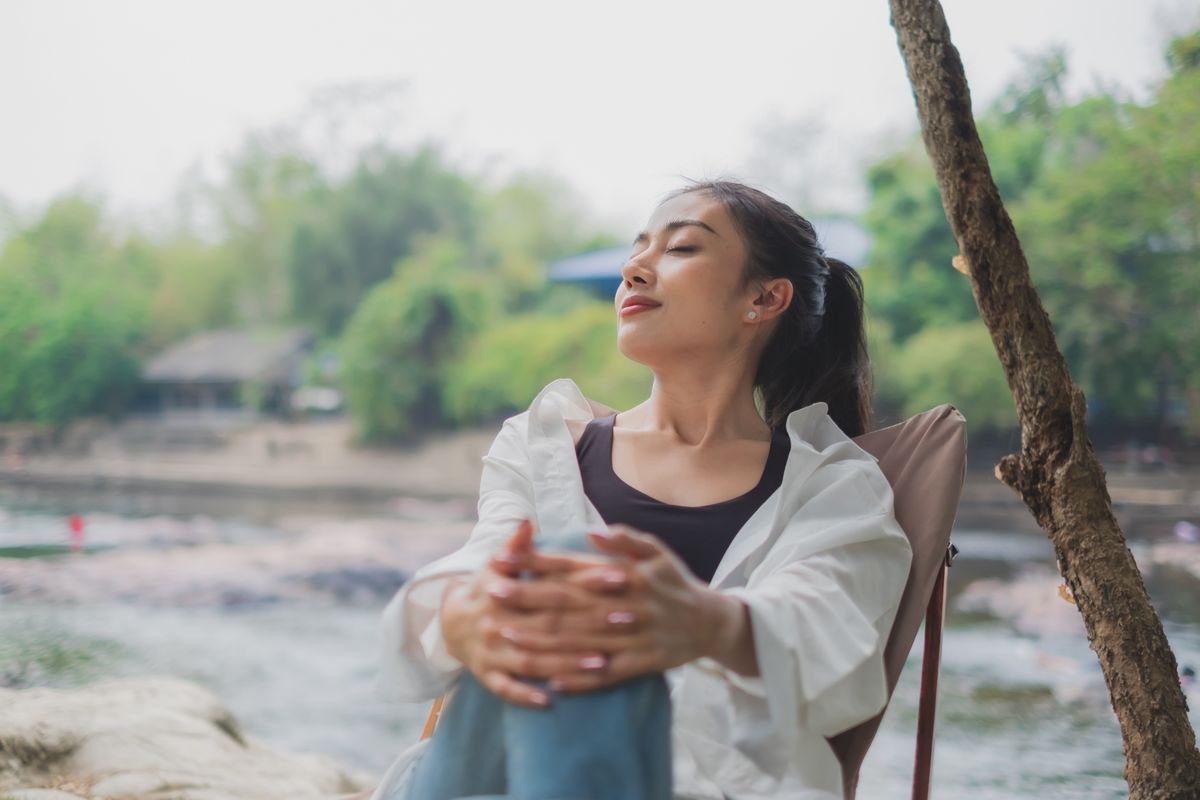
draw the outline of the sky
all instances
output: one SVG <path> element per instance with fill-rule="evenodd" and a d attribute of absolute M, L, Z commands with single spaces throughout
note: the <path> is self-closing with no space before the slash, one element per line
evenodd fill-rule
<path fill-rule="evenodd" d="M 185 171 L 214 178 L 246 134 L 296 118 L 322 97 L 334 119 L 348 122 L 340 141 L 381 135 L 401 144 L 436 138 L 454 164 L 492 181 L 523 168 L 549 169 L 571 185 L 593 219 L 622 234 L 645 221 L 659 196 L 689 178 L 731 176 L 821 208 L 854 210 L 863 204 L 862 167 L 868 160 L 917 129 L 915 110 L 885 0 L 701 2 L 610 0 L 604 3 L 341 0 L 315 3 L 308 0 L 5 0 L 0 8 L 0 194 L 24 213 L 79 187 L 100 192 L 114 213 L 148 221 L 166 214 Z M 962 56 L 976 109 L 984 107 L 1019 69 L 1023 58 L 1057 44 L 1067 49 L 1071 93 L 1115 84 L 1142 100 L 1165 72 L 1162 51 L 1169 34 L 1200 20 L 1200 2 L 1180 0 L 1005 0 L 942 0 L 953 39 Z M 374 106 L 329 105 L 339 86 L 382 98 Z M 769 133 L 795 146 L 787 160 L 761 146 Z"/>

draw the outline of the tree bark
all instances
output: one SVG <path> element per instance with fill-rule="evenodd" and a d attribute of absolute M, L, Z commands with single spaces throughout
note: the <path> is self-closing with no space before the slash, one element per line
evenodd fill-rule
<path fill-rule="evenodd" d="M 1030 280 L 1028 264 L 995 184 L 975 126 L 965 74 L 938 0 L 890 0 L 891 18 L 913 90 L 926 148 L 934 167 L 945 211 L 962 255 L 980 313 L 989 330 L 1014 399 L 1022 433 L 1020 453 L 1007 455 L 996 465 L 996 476 L 1020 495 L 1051 540 L 1061 572 L 1083 618 L 1091 647 L 1099 659 L 1122 734 L 1131 799 L 1200 798 L 1200 759 L 1179 680 L 1177 664 L 1140 573 L 1113 514 L 1104 473 L 1087 433 L 1085 396 L 1073 382 L 1055 338 L 1051 322 Z"/>

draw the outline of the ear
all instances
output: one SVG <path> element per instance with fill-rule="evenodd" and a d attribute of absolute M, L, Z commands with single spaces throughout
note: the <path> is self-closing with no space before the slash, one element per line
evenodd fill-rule
<path fill-rule="evenodd" d="M 753 298 L 752 302 L 759 314 L 759 319 L 764 321 L 780 315 L 789 308 L 793 298 L 794 288 L 791 281 L 786 278 L 776 278 L 760 282 L 758 294 Z"/>

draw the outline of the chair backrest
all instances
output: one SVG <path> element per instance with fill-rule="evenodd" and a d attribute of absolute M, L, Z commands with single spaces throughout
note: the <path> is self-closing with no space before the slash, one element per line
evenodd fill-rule
<path fill-rule="evenodd" d="M 937 578 L 944 568 L 951 530 L 958 507 L 966 469 L 966 428 L 964 416 L 951 405 L 943 404 L 894 425 L 860 435 L 853 440 L 876 459 L 893 489 L 895 517 L 909 538 L 913 553 L 911 570 L 884 653 L 889 696 L 897 682 L 929 604 Z M 859 769 L 882 719 L 883 713 L 829 739 L 842 764 L 847 798 L 854 798 Z"/>

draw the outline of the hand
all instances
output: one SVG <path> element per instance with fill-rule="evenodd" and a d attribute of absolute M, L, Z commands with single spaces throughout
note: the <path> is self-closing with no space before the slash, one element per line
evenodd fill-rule
<path fill-rule="evenodd" d="M 659 672 L 708 655 L 756 673 L 748 613 L 740 601 L 715 591 L 692 575 L 684 563 L 657 538 L 620 524 L 589 535 L 596 549 L 614 559 L 606 565 L 566 565 L 576 558 L 537 556 L 521 553 L 514 560 L 527 564 L 539 563 L 542 577 L 532 582 L 513 582 L 499 602 L 510 609 L 526 610 L 530 615 L 513 620 L 503 637 L 531 655 L 530 662 L 547 668 L 568 653 L 606 654 L 606 662 L 597 669 L 555 671 L 551 676 L 550 687 L 561 691 L 580 691 L 602 687 L 642 674 Z"/>
<path fill-rule="evenodd" d="M 454 578 L 443 594 L 440 620 L 448 652 L 466 666 L 493 694 L 518 705 L 545 706 L 551 701 L 548 693 L 520 678 L 547 679 L 554 675 L 599 669 L 605 665 L 602 652 L 533 653 L 514 644 L 510 632 L 538 615 L 533 609 L 558 608 L 567 611 L 590 604 L 590 591 L 603 591 L 608 586 L 603 558 L 560 556 L 535 552 L 532 543 L 533 523 L 526 519 L 489 563 L 466 579 Z M 555 574 L 564 581 L 524 581 L 517 579 L 522 570 L 539 575 Z M 513 601 L 518 588 L 521 602 Z"/>

